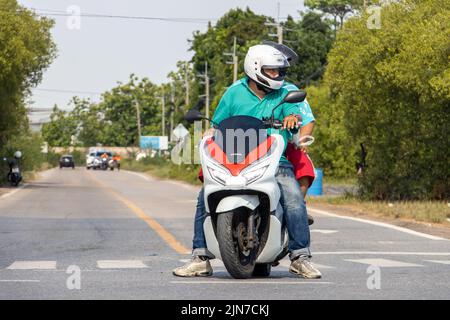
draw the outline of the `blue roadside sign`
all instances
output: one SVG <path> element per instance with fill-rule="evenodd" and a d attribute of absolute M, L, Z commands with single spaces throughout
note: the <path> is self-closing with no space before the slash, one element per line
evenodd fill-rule
<path fill-rule="evenodd" d="M 167 136 L 141 136 L 140 139 L 140 148 L 143 149 L 163 150 L 167 150 L 168 146 L 167 145 L 167 140 L 168 140 Z"/>

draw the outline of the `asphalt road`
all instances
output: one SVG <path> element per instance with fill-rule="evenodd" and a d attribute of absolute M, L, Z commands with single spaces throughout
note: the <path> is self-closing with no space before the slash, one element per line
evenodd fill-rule
<path fill-rule="evenodd" d="M 391 227 L 343 218 L 328 213 L 310 210 L 317 220 L 311 229 L 313 260 L 323 273 L 323 278 L 318 280 L 300 279 L 288 272 L 289 261 L 283 261 L 280 266 L 274 268 L 270 277 L 246 280 L 233 280 L 218 260 L 213 262 L 214 276 L 206 278 L 180 278 L 173 276 L 171 271 L 189 258 L 193 226 L 193 220 L 197 188 L 170 181 L 161 181 L 133 172 L 88 171 L 83 168 L 75 169 L 55 169 L 44 172 L 41 178 L 21 189 L 0 198 L 0 299 L 250 299 L 450 299 L 450 241 Z"/>

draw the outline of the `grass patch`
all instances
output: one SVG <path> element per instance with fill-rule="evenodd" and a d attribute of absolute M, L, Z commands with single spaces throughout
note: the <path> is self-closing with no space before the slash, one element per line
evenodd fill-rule
<path fill-rule="evenodd" d="M 121 163 L 121 168 L 132 171 L 145 172 L 157 177 L 165 179 L 171 179 L 186 182 L 195 185 L 201 185 L 201 183 L 198 179 L 198 173 L 200 169 L 200 165 L 188 165 L 184 164 L 176 165 L 169 159 L 154 157 L 156 158 L 148 158 L 150 157 L 138 161 L 131 159 L 124 159 Z"/>

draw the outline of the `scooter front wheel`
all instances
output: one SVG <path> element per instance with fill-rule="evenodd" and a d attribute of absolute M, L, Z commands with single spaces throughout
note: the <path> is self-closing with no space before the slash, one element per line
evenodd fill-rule
<path fill-rule="evenodd" d="M 258 250 L 257 246 L 251 249 L 242 249 L 242 242 L 245 241 L 247 222 L 248 224 L 248 214 L 237 211 L 219 213 L 217 220 L 217 236 L 222 260 L 227 270 L 233 278 L 240 279 L 244 279 L 252 277 Z"/>

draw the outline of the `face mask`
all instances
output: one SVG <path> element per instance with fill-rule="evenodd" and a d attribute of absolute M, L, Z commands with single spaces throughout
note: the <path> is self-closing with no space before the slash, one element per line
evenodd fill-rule
<path fill-rule="evenodd" d="M 267 87 L 257 82 L 255 82 L 258 89 L 259 90 L 260 90 L 266 93 L 267 94 L 273 91 L 273 89 Z"/>

